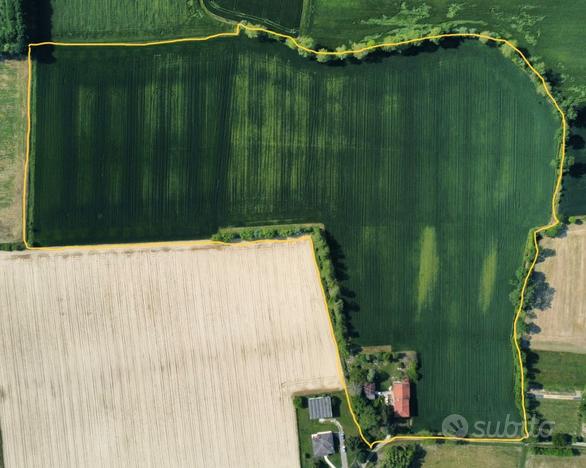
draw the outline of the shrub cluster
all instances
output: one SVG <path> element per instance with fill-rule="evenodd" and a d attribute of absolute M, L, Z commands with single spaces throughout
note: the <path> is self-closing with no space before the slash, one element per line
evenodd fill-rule
<path fill-rule="evenodd" d="M 20 54 L 25 51 L 27 41 L 26 36 L 25 16 L 23 10 L 23 0 L 4 0 L 0 9 L 0 52 L 5 54 L 12 55 Z"/>
<path fill-rule="evenodd" d="M 528 273 L 536 253 L 533 238 L 533 231 L 528 236 L 524 253 L 522 265 L 515 273 L 515 277 L 511 282 L 513 289 L 509 296 L 515 310 L 515 315 L 521 307 L 517 323 L 516 335 L 511 336 L 514 342 L 519 343 L 523 337 L 527 333 L 526 318 L 526 313 L 533 308 L 535 297 L 535 285 L 530 278 L 525 290 L 524 301 L 521 305 L 521 291 L 526 277 Z M 526 356 L 525 350 L 521 349 L 522 368 L 519 364 L 516 352 L 515 343 L 513 343 L 513 349 L 514 375 L 515 380 L 514 385 L 515 399 L 517 407 L 522 411 L 522 402 L 521 373 L 522 371 L 525 382 L 527 377 Z"/>
<path fill-rule="evenodd" d="M 555 433 L 552 438 L 552 447 L 533 447 L 533 453 L 539 455 L 545 455 L 563 457 L 568 457 L 578 455 L 577 451 L 572 448 L 572 438 L 569 434 L 563 433 Z"/>
<path fill-rule="evenodd" d="M 25 244 L 21 242 L 13 242 L 11 243 L 0 243 L 0 251 L 22 251 L 26 249 Z"/>
<path fill-rule="evenodd" d="M 408 468 L 412 466 L 416 455 L 416 446 L 414 445 L 399 446 L 395 445 L 391 445 L 384 449 L 384 452 L 377 465 L 382 468 Z"/>
<path fill-rule="evenodd" d="M 243 228 L 235 230 L 221 230 L 217 233 L 210 238 L 214 241 L 227 242 L 260 240 L 265 239 L 273 239 L 280 238 L 284 239 L 288 237 L 294 237 L 309 233 L 311 232 L 311 228 L 298 226 L 291 227 L 274 228 L 266 227 L 259 228 L 257 227 Z"/>

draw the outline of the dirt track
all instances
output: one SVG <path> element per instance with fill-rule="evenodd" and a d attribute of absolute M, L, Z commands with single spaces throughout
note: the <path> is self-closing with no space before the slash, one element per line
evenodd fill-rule
<path fill-rule="evenodd" d="M 549 252 L 547 258 L 536 266 L 536 271 L 543 273 L 550 288 L 551 305 L 543 310 L 535 310 L 536 317 L 533 321 L 538 328 L 535 333 L 531 335 L 531 345 L 533 349 L 586 353 L 586 225 L 572 225 L 565 236 L 552 239 L 546 238 L 540 242 L 541 249 Z"/>
<path fill-rule="evenodd" d="M 6 467 L 58 466 L 62 467 L 299 466 L 295 418 L 290 391 L 341 387 L 336 374 L 335 347 L 331 340 L 308 240 L 290 244 L 232 247 L 90 252 L 5 254 L 0 257 L 0 385 L 0 417 Z"/>

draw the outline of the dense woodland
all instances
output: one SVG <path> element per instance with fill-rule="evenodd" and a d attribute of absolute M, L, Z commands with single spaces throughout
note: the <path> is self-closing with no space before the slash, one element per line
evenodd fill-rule
<path fill-rule="evenodd" d="M 25 3 L 21 0 L 0 0 L 0 49 L 3 54 L 12 55 L 20 54 L 25 50 L 27 42 L 27 33 L 25 9 Z"/>

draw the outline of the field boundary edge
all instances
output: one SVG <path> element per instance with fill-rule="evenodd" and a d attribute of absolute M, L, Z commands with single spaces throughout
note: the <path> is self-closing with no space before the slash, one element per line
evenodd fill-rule
<path fill-rule="evenodd" d="M 315 252 L 313 256 L 318 281 L 320 285 L 324 309 L 327 315 L 330 332 L 337 354 L 337 369 L 352 418 L 361 438 L 371 450 L 375 445 L 387 444 L 395 441 L 446 440 L 480 443 L 508 442 L 517 443 L 529 438 L 528 419 L 525 401 L 525 380 L 522 353 L 517 337 L 519 320 L 522 315 L 529 280 L 534 271 L 540 253 L 539 244 L 539 235 L 545 231 L 561 224 L 558 213 L 558 198 L 560 194 L 566 155 L 567 120 L 564 112 L 552 93 L 544 77 L 534 67 L 522 51 L 509 40 L 479 33 L 449 33 L 432 35 L 396 42 L 385 42 L 357 49 L 340 51 L 318 50 L 303 46 L 295 37 L 267 29 L 242 23 L 238 23 L 233 31 L 223 32 L 201 37 L 193 37 L 142 42 L 58 42 L 48 41 L 29 44 L 27 56 L 28 69 L 27 90 L 27 111 L 26 148 L 22 197 L 22 239 L 27 250 L 53 251 L 63 251 L 72 249 L 97 250 L 112 248 L 141 248 L 171 246 L 223 245 L 233 247 L 264 243 L 283 243 L 296 242 L 300 239 L 305 240 L 307 236 L 287 239 L 273 239 L 236 243 L 207 240 L 150 242 L 138 243 L 37 247 L 30 245 L 27 239 L 27 202 L 31 139 L 31 93 L 32 71 L 32 48 L 43 46 L 98 47 L 143 47 L 181 43 L 202 42 L 219 38 L 240 36 L 241 31 L 264 34 L 290 42 L 298 49 L 311 55 L 337 57 L 376 50 L 388 47 L 399 47 L 425 41 L 452 38 L 465 38 L 478 39 L 504 45 L 512 49 L 538 79 L 547 97 L 559 115 L 561 123 L 561 134 L 559 150 L 559 163 L 551 203 L 551 217 L 549 223 L 532 229 L 531 234 L 535 253 L 522 283 L 519 304 L 515 312 L 513 323 L 513 340 L 519 368 L 523 435 L 515 438 L 479 438 L 438 435 L 396 435 L 385 439 L 370 441 L 366 438 L 353 409 L 341 363 L 341 359 L 337 343 Z M 309 237 L 313 249 L 313 240 Z"/>

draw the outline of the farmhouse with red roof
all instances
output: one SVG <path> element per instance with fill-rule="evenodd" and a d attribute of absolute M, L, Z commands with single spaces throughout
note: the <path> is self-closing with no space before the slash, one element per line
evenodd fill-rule
<path fill-rule="evenodd" d="M 394 416 L 402 418 L 410 418 L 410 383 L 408 379 L 397 382 L 393 382 L 392 387 L 392 401 L 394 412 Z"/>

